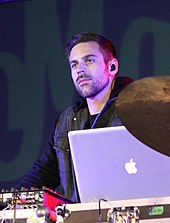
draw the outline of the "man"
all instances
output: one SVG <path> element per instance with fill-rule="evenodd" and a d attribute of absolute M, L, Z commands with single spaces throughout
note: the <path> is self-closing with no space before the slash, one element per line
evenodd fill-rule
<path fill-rule="evenodd" d="M 67 43 L 66 52 L 70 66 L 71 74 L 75 87 L 82 98 L 82 100 L 73 106 L 70 107 L 63 112 L 58 119 L 50 146 L 33 166 L 33 167 L 21 181 L 17 188 L 23 186 L 28 188 L 32 186 L 39 188 L 45 186 L 55 190 L 66 197 L 75 201 L 78 202 L 79 200 L 72 164 L 68 139 L 68 132 L 72 130 L 116 126 L 121 125 L 121 122 L 115 111 L 115 102 L 120 91 L 133 80 L 131 78 L 123 77 L 116 77 L 118 70 L 118 61 L 116 58 L 116 52 L 111 42 L 105 38 L 97 34 L 89 33 L 82 33 L 72 37 L 72 39 Z"/>

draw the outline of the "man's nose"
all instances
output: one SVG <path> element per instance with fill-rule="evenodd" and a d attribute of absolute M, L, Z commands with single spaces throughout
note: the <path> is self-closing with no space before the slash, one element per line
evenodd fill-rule
<path fill-rule="evenodd" d="M 80 74 L 85 73 L 86 67 L 85 69 L 85 64 L 84 63 L 80 63 L 77 68 L 77 74 Z"/>

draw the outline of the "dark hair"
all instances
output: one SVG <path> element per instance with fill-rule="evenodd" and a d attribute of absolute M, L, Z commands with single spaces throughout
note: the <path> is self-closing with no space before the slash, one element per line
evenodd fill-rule
<path fill-rule="evenodd" d="M 103 55 L 104 59 L 105 63 L 106 62 L 111 59 L 111 58 L 116 56 L 116 52 L 115 48 L 110 40 L 109 40 L 102 36 L 98 34 L 86 32 L 82 32 L 82 33 L 74 35 L 67 44 L 66 47 L 65 51 L 68 58 L 69 58 L 70 54 L 71 51 L 73 47 L 80 43 L 93 41 L 99 44 L 99 49 Z"/>

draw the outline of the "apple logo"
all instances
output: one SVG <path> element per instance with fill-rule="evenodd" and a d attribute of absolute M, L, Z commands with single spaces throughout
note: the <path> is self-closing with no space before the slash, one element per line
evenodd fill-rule
<path fill-rule="evenodd" d="M 128 174 L 136 174 L 138 170 L 137 171 L 136 164 L 131 157 L 130 161 L 125 163 L 125 168 Z"/>

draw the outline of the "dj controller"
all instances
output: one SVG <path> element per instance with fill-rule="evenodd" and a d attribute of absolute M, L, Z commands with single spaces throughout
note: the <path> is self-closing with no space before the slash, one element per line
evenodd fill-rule
<path fill-rule="evenodd" d="M 56 222 L 57 216 L 58 214 L 64 217 L 65 215 L 67 216 L 69 212 L 65 209 L 65 204 L 72 203 L 74 203 L 73 202 L 60 195 L 54 191 L 47 188 L 38 189 L 36 188 L 31 188 L 31 190 L 25 189 L 26 188 L 21 188 L 21 190 L 17 190 L 12 188 L 10 191 L 6 190 L 2 190 L 0 193 L 0 217 L 1 223 L 9 222 L 16 223 L 23 223 L 28 222 L 32 223 L 37 222 Z M 43 219 L 44 221 L 41 220 Z"/>

